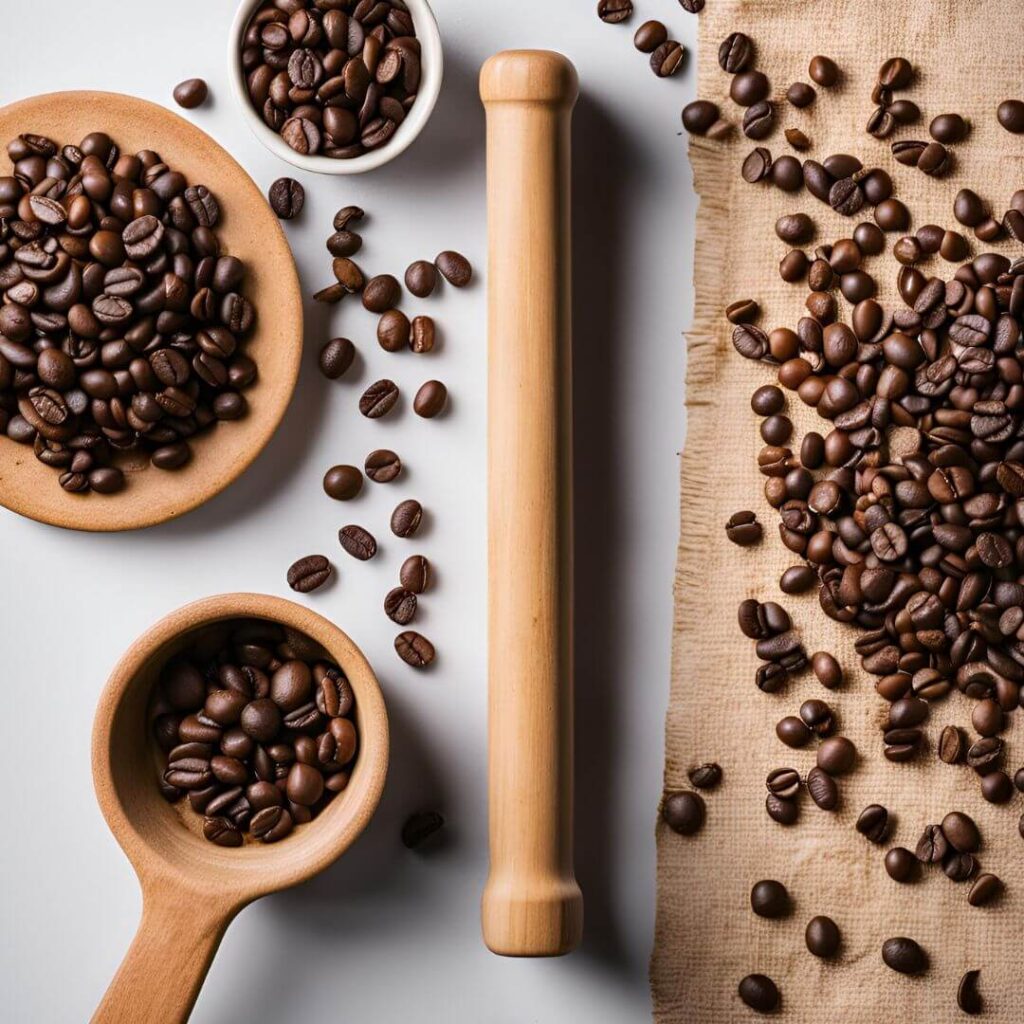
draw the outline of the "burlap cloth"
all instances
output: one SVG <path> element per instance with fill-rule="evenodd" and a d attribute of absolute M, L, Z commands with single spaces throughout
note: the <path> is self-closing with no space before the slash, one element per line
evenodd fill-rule
<path fill-rule="evenodd" d="M 974 772 L 937 761 L 934 742 L 946 722 L 969 726 L 970 700 L 956 693 L 935 708 L 927 728 L 929 747 L 916 764 L 894 765 L 882 758 L 880 728 L 887 709 L 852 652 L 856 631 L 825 618 L 814 594 L 782 598 L 810 651 L 833 650 L 847 671 L 847 686 L 830 694 L 808 672 L 774 696 L 754 688 L 755 654 L 736 626 L 736 606 L 745 596 L 780 599 L 779 573 L 796 560 L 778 540 L 776 513 L 766 505 L 754 460 L 761 443 L 748 397 L 755 386 L 775 380 L 771 368 L 741 359 L 733 350 L 723 308 L 734 299 L 753 297 L 763 306 L 762 327 L 796 326 L 807 287 L 784 285 L 775 269 L 786 248 L 772 232 L 778 215 L 804 209 L 818 222 L 818 242 L 848 237 L 863 215 L 845 220 L 804 191 L 794 195 L 741 181 L 739 163 L 755 144 L 739 135 L 726 144 L 693 138 L 689 152 L 699 199 L 695 257 L 696 318 L 688 334 L 687 432 L 681 472 L 681 529 L 676 583 L 671 694 L 666 727 L 666 790 L 688 788 L 686 769 L 698 761 L 717 760 L 724 768 L 724 784 L 707 795 L 707 824 L 697 837 L 683 839 L 658 822 L 658 918 L 651 971 L 655 1020 L 712 1024 L 754 1017 L 737 997 L 737 983 L 750 971 L 773 976 L 782 992 L 781 1018 L 796 1022 L 867 1024 L 957 1021 L 956 990 L 963 971 L 980 967 L 987 1021 L 1024 1022 L 1024 840 L 1017 834 L 1022 798 L 1000 807 L 984 802 Z M 916 226 L 931 222 L 955 229 L 951 203 L 959 187 L 973 187 L 1001 218 L 1014 189 L 1024 187 L 1024 138 L 1006 133 L 994 119 L 998 101 L 1024 95 L 1024 2 L 1017 0 L 945 0 L 877 3 L 866 0 L 710 0 L 700 17 L 699 92 L 737 123 L 742 112 L 727 99 L 729 78 L 717 65 L 718 44 L 731 31 L 744 30 L 757 44 L 756 64 L 771 80 L 779 117 L 767 145 L 776 156 L 789 150 L 781 130 L 800 126 L 813 141 L 810 158 L 845 151 L 889 170 Z M 975 909 L 966 904 L 967 888 L 931 867 L 915 885 L 897 885 L 883 870 L 884 847 L 873 846 L 853 829 L 857 814 L 871 802 L 884 803 L 897 818 L 889 844 L 914 848 L 921 829 L 954 808 L 971 813 L 983 831 L 982 867 L 1004 878 L 1008 890 L 997 905 Z M 855 772 L 841 780 L 842 804 L 838 814 L 819 811 L 805 794 L 796 827 L 777 826 L 764 813 L 765 776 L 772 767 L 791 766 L 805 773 L 814 763 L 814 746 L 792 751 L 775 738 L 774 724 L 810 696 L 828 699 L 863 756 Z M 927 138 L 927 124 L 937 113 L 957 111 L 972 121 L 969 139 L 955 147 L 956 170 L 938 180 L 892 161 L 888 144 L 864 133 L 879 64 L 893 54 L 910 58 L 918 78 L 904 94 L 922 106 L 922 122 L 899 130 L 893 138 Z M 800 112 L 782 99 L 790 82 L 807 79 L 808 60 L 818 52 L 834 57 L 844 72 L 843 83 Z M 931 971 L 918 980 L 897 975 L 880 962 L 880 944 L 894 934 L 915 937 L 931 955 Z M 795 914 L 779 922 L 758 918 L 749 910 L 749 888 L 762 877 L 783 880 L 795 902 Z M 840 960 L 817 961 L 805 948 L 804 926 L 817 913 L 834 917 L 844 936 Z M 754 508 L 767 528 L 762 545 L 742 550 L 726 541 L 722 527 L 731 512 Z M 1007 735 L 1010 772 L 1024 764 L 1024 711 L 1017 710 Z M 865 262 L 890 298 L 896 270 L 889 234 L 886 254 Z M 797 422 L 796 447 L 804 430 L 828 428 L 793 395 L 787 406 Z M 934 256 L 922 267 L 950 278 L 953 267 Z M 985 247 L 1021 255 L 1020 243 L 1003 243 Z"/>

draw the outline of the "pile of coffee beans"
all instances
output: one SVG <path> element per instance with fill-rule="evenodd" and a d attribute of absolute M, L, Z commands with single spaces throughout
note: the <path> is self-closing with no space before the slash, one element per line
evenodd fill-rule
<path fill-rule="evenodd" d="M 273 0 L 258 7 L 244 33 L 241 52 L 249 99 L 267 126 L 298 154 L 348 160 L 388 144 L 416 101 L 422 75 L 421 48 L 409 8 L 402 0 Z"/>
<path fill-rule="evenodd" d="M 219 422 L 240 419 L 248 410 L 242 391 L 256 379 L 257 367 L 243 349 L 257 314 L 244 292 L 245 267 L 237 257 L 223 253 L 215 231 L 221 212 L 216 196 L 203 184 L 191 184 L 152 150 L 124 154 L 108 134 L 93 131 L 76 144 L 61 145 L 45 136 L 23 133 L 6 146 L 14 173 L 0 179 L 0 426 L 12 440 L 33 446 L 36 458 L 59 471 L 59 485 L 69 492 L 113 493 L 125 485 L 118 455 L 143 453 L 158 470 L 176 470 L 192 457 L 190 439 Z"/>
<path fill-rule="evenodd" d="M 161 752 L 159 788 L 170 803 L 186 798 L 192 812 L 203 816 L 203 834 L 208 841 L 224 847 L 238 847 L 247 841 L 276 842 L 316 816 L 348 783 L 359 741 L 353 718 L 355 695 L 344 673 L 314 641 L 296 631 L 265 620 L 234 620 L 204 629 L 161 670 L 149 712 L 152 733 Z"/>

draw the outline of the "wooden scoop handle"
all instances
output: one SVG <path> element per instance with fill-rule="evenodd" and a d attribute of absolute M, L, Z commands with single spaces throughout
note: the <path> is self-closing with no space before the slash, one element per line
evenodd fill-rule
<path fill-rule="evenodd" d="M 518 957 L 566 954 L 578 944 L 582 928 L 582 897 L 572 869 L 572 620 L 570 166 L 570 117 L 577 93 L 577 73 L 565 56 L 547 51 L 506 51 L 489 58 L 481 71 L 480 90 L 487 117 L 487 179 L 489 251 L 489 798 L 490 872 L 482 898 L 483 936 L 492 952 Z"/>
<path fill-rule="evenodd" d="M 92 1024 L 185 1024 L 188 1020 L 222 937 L 236 910 L 213 900 L 158 884 L 144 892 L 142 919 L 132 943 L 92 1019 Z"/>

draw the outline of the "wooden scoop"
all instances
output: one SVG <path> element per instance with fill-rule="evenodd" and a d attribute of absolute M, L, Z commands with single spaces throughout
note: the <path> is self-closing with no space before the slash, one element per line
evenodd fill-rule
<path fill-rule="evenodd" d="M 101 696 L 93 728 L 92 759 L 95 790 L 106 821 L 138 874 L 143 896 L 142 919 L 134 941 L 92 1019 L 97 1024 L 176 1024 L 187 1021 L 223 934 L 234 916 L 253 899 L 306 880 L 333 862 L 356 838 L 371 818 L 382 790 L 388 762 L 388 730 L 386 710 L 375 676 L 361 652 L 341 630 L 314 612 L 285 599 L 255 594 L 226 594 L 195 602 L 165 617 L 137 640 L 116 666 Z M 187 644 L 194 630 L 215 622 L 242 617 L 269 619 L 302 632 L 318 642 L 344 670 L 355 692 L 359 749 L 348 786 L 317 817 L 280 842 L 225 849 L 206 841 L 201 835 L 202 819 L 165 802 L 157 785 L 157 768 L 146 718 L 147 707 L 160 667 Z"/>
<path fill-rule="evenodd" d="M 571 438 L 570 119 L 578 88 L 575 69 L 563 55 L 545 51 L 506 51 L 489 58 L 480 74 L 480 93 L 487 112 L 487 171 L 489 254 L 489 720 L 490 872 L 482 899 L 483 936 L 492 952 L 516 956 L 550 956 L 569 952 L 580 942 L 583 899 L 572 869 L 572 557 Z"/>

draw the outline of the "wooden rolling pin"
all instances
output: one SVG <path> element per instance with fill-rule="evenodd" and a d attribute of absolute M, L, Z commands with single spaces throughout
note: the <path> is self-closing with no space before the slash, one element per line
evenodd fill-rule
<path fill-rule="evenodd" d="M 487 177 L 489 252 L 489 809 L 490 871 L 482 899 L 483 936 L 492 952 L 512 956 L 553 956 L 571 951 L 581 940 L 583 905 L 572 867 L 572 510 L 570 184 L 570 120 L 578 86 L 575 68 L 563 55 L 545 51 L 505 51 L 490 58 L 481 69 L 480 90 L 487 116 Z"/>

